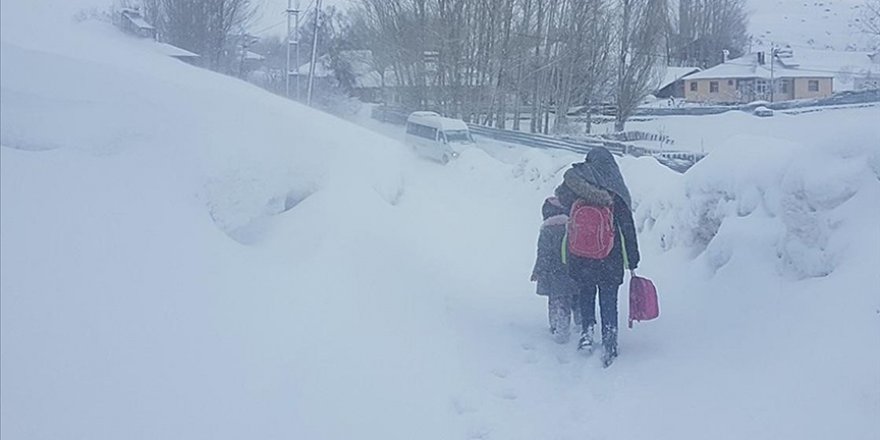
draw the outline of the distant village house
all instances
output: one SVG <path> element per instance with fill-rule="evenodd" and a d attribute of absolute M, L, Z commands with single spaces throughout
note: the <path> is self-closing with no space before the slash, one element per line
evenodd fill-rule
<path fill-rule="evenodd" d="M 785 48 L 771 51 L 759 51 L 726 62 L 706 70 L 685 77 L 685 99 L 690 102 L 729 104 L 746 103 L 758 100 L 777 101 L 823 98 L 840 91 L 878 88 L 878 57 L 866 52 L 840 52 Z"/>

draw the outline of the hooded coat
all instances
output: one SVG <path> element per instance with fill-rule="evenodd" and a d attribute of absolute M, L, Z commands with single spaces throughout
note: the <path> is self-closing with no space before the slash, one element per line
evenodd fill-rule
<path fill-rule="evenodd" d="M 536 262 L 533 271 L 537 279 L 537 294 L 544 296 L 554 295 L 569 296 L 576 294 L 578 290 L 577 285 L 569 274 L 568 269 L 562 261 L 562 248 L 568 216 L 568 210 L 555 198 L 548 198 L 543 205 L 542 210 L 544 221 L 541 227 L 538 241 Z"/>
<path fill-rule="evenodd" d="M 631 208 L 631 196 L 612 154 L 603 148 L 597 148 L 590 151 L 585 162 L 576 164 L 564 173 L 564 182 L 556 191 L 557 198 L 569 209 L 576 199 L 582 199 L 591 205 L 612 207 L 615 232 L 615 241 L 610 253 L 605 259 L 597 260 L 568 255 L 568 272 L 579 284 L 604 285 L 619 285 L 623 283 L 625 265 L 629 269 L 637 268 L 640 258 L 635 228 Z"/>

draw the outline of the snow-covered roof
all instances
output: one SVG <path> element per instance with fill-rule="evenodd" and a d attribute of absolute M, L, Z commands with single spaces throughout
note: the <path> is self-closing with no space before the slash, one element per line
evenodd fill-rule
<path fill-rule="evenodd" d="M 257 61 L 262 61 L 266 58 L 262 55 L 251 51 L 247 51 L 245 54 L 245 58 L 246 60 Z"/>
<path fill-rule="evenodd" d="M 349 65 L 354 76 L 354 86 L 357 88 L 377 88 L 382 86 L 382 76 L 378 70 L 371 50 L 350 50 L 340 52 L 340 58 Z M 386 67 L 385 74 L 385 85 L 392 85 L 396 83 L 392 69 Z"/>
<path fill-rule="evenodd" d="M 768 55 L 766 64 L 759 64 L 756 52 L 742 57 L 734 59 L 716 66 L 688 76 L 687 79 L 706 79 L 757 78 L 766 79 L 777 78 L 834 77 L 833 73 L 819 70 L 806 69 L 802 66 L 796 67 L 786 66 L 777 59 L 774 63 L 771 70 L 770 59 Z"/>
<path fill-rule="evenodd" d="M 665 72 L 664 76 L 661 80 L 656 89 L 660 90 L 666 87 L 687 76 L 700 71 L 701 69 L 697 67 L 682 67 L 670 66 L 665 68 Z"/>
<path fill-rule="evenodd" d="M 177 58 L 195 58 L 200 56 L 194 53 L 170 44 L 164 43 L 156 43 L 155 46 L 157 50 L 165 55 Z"/>
<path fill-rule="evenodd" d="M 153 30 L 154 27 L 145 21 L 139 11 L 132 9 L 125 9 L 120 13 L 134 25 L 140 29 Z"/>
<path fill-rule="evenodd" d="M 372 52 L 368 50 L 352 50 L 348 51 L 341 51 L 338 56 L 342 61 L 348 64 L 354 77 L 354 88 L 378 88 L 382 86 L 382 76 L 375 66 Z M 334 72 L 330 65 L 329 57 L 325 55 L 319 58 L 315 70 L 315 76 L 319 78 L 333 76 Z M 396 84 L 396 80 L 392 68 L 386 68 L 384 82 L 386 86 L 392 86 Z M 308 75 L 309 69 L 309 63 L 305 63 L 297 69 L 300 75 Z"/>
<path fill-rule="evenodd" d="M 315 64 L 314 77 L 319 78 L 334 77 L 334 72 L 328 65 L 329 61 L 326 57 L 322 57 L 317 60 Z M 297 70 L 298 74 L 305 76 L 309 75 L 310 67 L 310 62 L 301 65 Z"/>
<path fill-rule="evenodd" d="M 436 128 L 443 131 L 464 130 L 468 130 L 468 126 L 463 120 L 444 117 L 435 112 L 427 111 L 417 111 L 410 114 L 406 121 L 409 123 L 414 123 Z"/>
<path fill-rule="evenodd" d="M 843 74 L 866 75 L 872 73 L 880 73 L 880 60 L 874 61 L 871 52 L 845 51 L 834 51 L 794 48 L 790 57 L 778 57 L 779 62 L 788 67 L 798 68 L 821 71 L 826 71 L 832 75 Z"/>

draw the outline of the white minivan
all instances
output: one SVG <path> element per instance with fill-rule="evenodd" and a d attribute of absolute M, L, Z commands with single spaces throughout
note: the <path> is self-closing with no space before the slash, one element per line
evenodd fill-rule
<path fill-rule="evenodd" d="M 465 149 L 473 147 L 475 143 L 465 122 L 461 120 L 443 117 L 436 112 L 424 111 L 417 111 L 408 116 L 406 126 L 406 144 L 412 148 L 420 155 L 440 162 L 444 164 L 457 157 Z"/>

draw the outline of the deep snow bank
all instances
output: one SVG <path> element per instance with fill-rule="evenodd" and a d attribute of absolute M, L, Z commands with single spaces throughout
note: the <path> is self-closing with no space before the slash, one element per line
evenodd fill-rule
<path fill-rule="evenodd" d="M 799 278 L 825 276 L 845 262 L 878 262 L 876 253 L 865 252 L 878 247 L 876 230 L 869 225 L 880 223 L 880 204 L 871 198 L 880 183 L 876 164 L 880 155 L 880 131 L 873 125 L 863 125 L 860 130 L 816 139 L 810 144 L 798 144 L 780 139 L 744 136 L 734 137 L 684 175 L 676 175 L 656 166 L 651 159 L 626 160 L 624 168 L 635 189 L 637 207 L 636 218 L 644 233 L 664 251 L 681 246 L 701 255 L 712 271 L 719 269 L 738 253 L 749 253 L 749 258 L 761 256 L 760 263 L 775 268 L 778 273 Z"/>
<path fill-rule="evenodd" d="M 440 439 L 456 425 L 447 420 L 450 390 L 455 388 L 455 366 L 444 321 L 442 296 L 435 288 L 437 275 L 419 265 L 418 251 L 395 233 L 405 221 L 394 207 L 404 194 L 401 148 L 381 136 L 269 94 L 250 85 L 160 56 L 146 42 L 128 38 L 105 24 L 52 20 L 51 34 L 42 22 L 16 23 L 4 1 L 0 64 L 0 156 L 2 247 L 2 325 L 2 415 L 2 438 L 410 438 L 413 432 Z M 413 336 L 414 327 L 432 335 L 430 346 Z M 411 276 L 391 277 L 397 267 Z"/>

